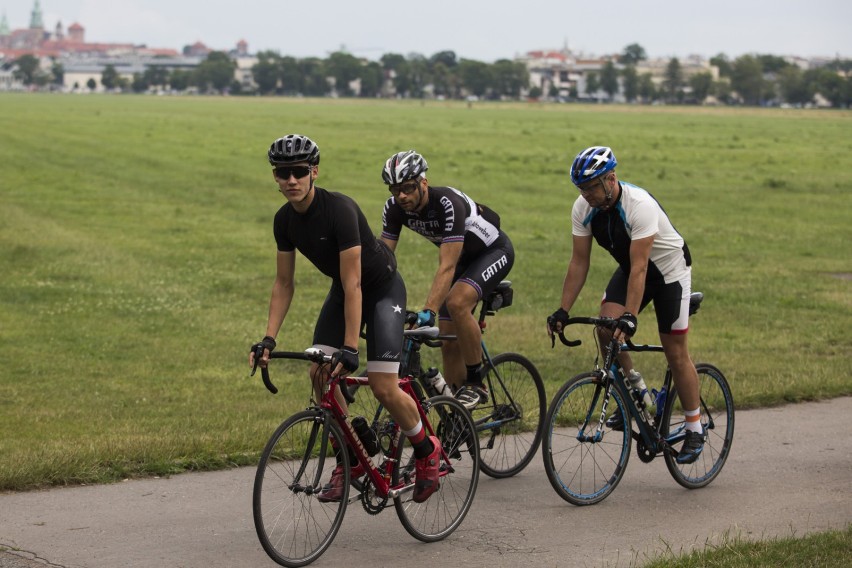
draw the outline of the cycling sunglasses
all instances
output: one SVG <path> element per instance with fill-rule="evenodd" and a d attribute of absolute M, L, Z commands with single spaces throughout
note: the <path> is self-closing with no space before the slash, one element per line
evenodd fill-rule
<path fill-rule="evenodd" d="M 390 186 L 389 190 L 395 197 L 401 194 L 409 195 L 418 189 L 420 183 L 414 182 L 406 183 L 395 185 Z"/>
<path fill-rule="evenodd" d="M 296 179 L 300 179 L 310 174 L 311 170 L 311 166 L 286 166 L 282 167 L 276 167 L 274 170 L 276 176 L 280 179 L 287 180 L 292 174 Z"/>

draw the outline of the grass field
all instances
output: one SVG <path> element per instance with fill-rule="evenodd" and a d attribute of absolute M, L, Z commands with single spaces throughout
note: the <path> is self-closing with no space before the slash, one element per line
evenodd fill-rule
<path fill-rule="evenodd" d="M 557 307 L 570 249 L 570 206 L 576 195 L 566 176 L 571 157 L 587 145 L 608 144 L 618 155 L 620 177 L 650 190 L 662 203 L 689 244 L 694 258 L 693 287 L 707 296 L 691 326 L 691 350 L 696 360 L 713 362 L 727 373 L 739 409 L 852 394 L 852 347 L 846 333 L 852 324 L 852 210 L 846 201 L 852 180 L 852 112 L 600 106 L 347 101 L 269 98 L 186 98 L 111 96 L 4 95 L 0 97 L 0 461 L 0 491 L 253 463 L 274 426 L 309 400 L 305 369 L 293 363 L 272 369 L 283 393 L 273 397 L 247 372 L 247 347 L 263 335 L 276 252 L 270 222 L 281 201 L 264 156 L 270 142 L 288 132 L 309 134 L 322 148 L 319 185 L 353 195 L 378 233 L 385 190 L 379 173 L 391 153 L 414 147 L 428 158 L 432 184 L 455 186 L 497 210 L 516 247 L 515 304 L 491 320 L 487 335 L 491 351 L 518 350 L 538 364 L 551 395 L 566 378 L 592 366 L 591 335 L 581 349 L 551 349 L 543 330 L 545 317 Z M 316 312 L 329 287 L 326 279 L 300 258 L 295 302 L 278 342 L 283 349 L 308 347 Z M 423 302 L 438 258 L 432 244 L 405 232 L 397 249 L 412 308 Z M 587 286 L 573 314 L 593 314 L 614 263 L 597 248 Z M 663 361 L 649 354 L 636 360 L 647 378 L 659 373 Z M 644 316 L 636 340 L 655 341 L 653 317 Z"/>

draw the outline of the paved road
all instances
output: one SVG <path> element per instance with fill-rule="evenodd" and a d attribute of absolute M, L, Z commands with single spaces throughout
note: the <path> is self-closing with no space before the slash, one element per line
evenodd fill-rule
<path fill-rule="evenodd" d="M 691 492 L 673 482 L 661 459 L 647 465 L 632 456 L 626 475 L 612 496 L 594 507 L 575 507 L 558 498 L 548 483 L 538 456 L 526 470 L 512 479 L 494 480 L 482 475 L 475 503 L 461 527 L 443 542 L 425 545 L 406 534 L 392 509 L 372 518 L 356 503 L 350 507 L 340 533 L 328 551 L 312 566 L 321 567 L 433 566 L 439 564 L 512 568 L 529 562 L 541 567 L 624 567 L 667 549 L 685 552 L 731 534 L 754 539 L 796 535 L 844 527 L 852 522 L 852 413 L 852 396 L 829 401 L 738 413 L 732 453 L 723 472 L 710 486 Z M 48 565 L 70 568 L 130 567 L 277 567 L 263 552 L 254 533 L 251 510 L 252 468 L 227 471 L 181 475 L 166 479 L 144 479 L 104 486 L 92 486 L 0 495 L 0 551 L 0 568 L 29 568 Z"/>

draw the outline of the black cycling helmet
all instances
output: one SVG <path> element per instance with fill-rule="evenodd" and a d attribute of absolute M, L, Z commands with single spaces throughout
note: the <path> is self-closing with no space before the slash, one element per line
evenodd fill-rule
<path fill-rule="evenodd" d="M 571 167 L 570 174 L 572 183 L 576 186 L 592 180 L 614 169 L 617 165 L 617 161 L 610 147 L 595 146 L 586 149 L 579 153 L 575 158 Z"/>
<path fill-rule="evenodd" d="M 320 161 L 320 152 L 318 147 L 312 140 L 305 136 L 298 134 L 290 134 L 273 142 L 268 151 L 268 159 L 270 164 L 274 166 L 282 165 L 286 165 L 299 162 L 306 162 L 311 165 L 318 165 Z"/>
<path fill-rule="evenodd" d="M 414 150 L 410 150 L 397 153 L 390 157 L 385 163 L 382 174 L 382 178 L 385 184 L 390 185 L 395 185 L 411 179 L 417 178 L 425 173 L 428 169 L 428 165 L 425 159 Z"/>

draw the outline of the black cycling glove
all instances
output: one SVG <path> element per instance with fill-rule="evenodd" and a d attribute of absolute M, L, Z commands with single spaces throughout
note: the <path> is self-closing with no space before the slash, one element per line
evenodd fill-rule
<path fill-rule="evenodd" d="M 632 337 L 638 328 L 638 324 L 636 316 L 629 312 L 624 312 L 620 318 L 617 321 L 616 327 L 624 333 L 628 337 Z"/>
<path fill-rule="evenodd" d="M 332 370 L 337 367 L 338 363 L 342 364 L 344 370 L 351 374 L 359 367 L 359 355 L 358 350 L 347 346 L 346 345 L 332 355 L 331 366 Z"/>
<path fill-rule="evenodd" d="M 261 341 L 251 346 L 251 351 L 253 352 L 257 351 L 258 348 L 262 346 L 264 349 L 268 349 L 271 353 L 275 348 L 277 344 L 274 338 L 270 336 L 265 336 Z"/>
<path fill-rule="evenodd" d="M 547 324 L 549 329 L 553 332 L 557 332 L 559 331 L 556 327 L 557 323 L 561 324 L 563 332 L 566 327 L 567 327 L 569 318 L 569 313 L 561 307 L 547 318 Z"/>

